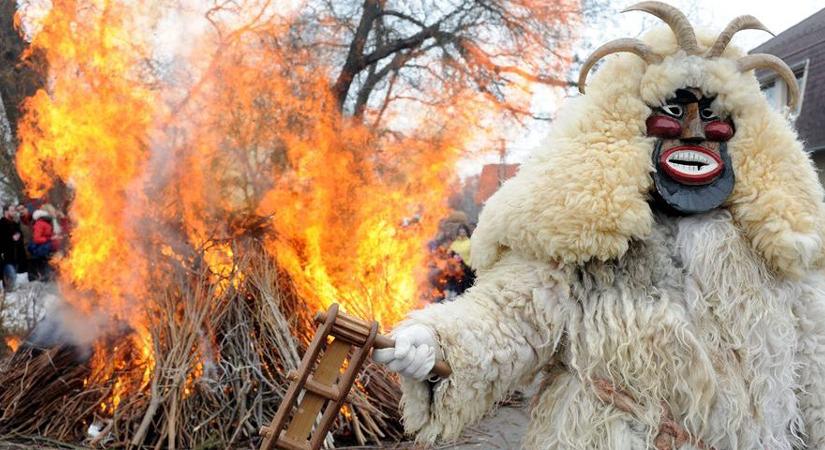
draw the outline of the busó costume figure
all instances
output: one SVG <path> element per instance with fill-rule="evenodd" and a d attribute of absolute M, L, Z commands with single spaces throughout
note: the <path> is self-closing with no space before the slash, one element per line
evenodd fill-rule
<path fill-rule="evenodd" d="M 586 95 L 573 99 L 562 112 L 546 144 L 488 201 L 472 238 L 472 262 L 479 275 L 474 286 L 452 303 L 434 305 L 413 313 L 394 330 L 397 347 L 378 351 L 374 357 L 402 375 L 404 426 L 422 442 L 457 438 L 465 426 L 478 420 L 515 388 L 541 379 L 523 446 L 530 449 L 825 449 L 825 277 L 823 275 L 823 192 L 811 163 L 784 114 L 774 110 L 762 94 L 753 69 L 773 69 L 788 87 L 789 106 L 792 111 L 799 97 L 793 74 L 781 60 L 769 55 L 744 55 L 727 44 L 742 29 L 765 29 L 759 21 L 749 15 L 737 18 L 718 36 L 697 35 L 681 11 L 660 2 L 642 2 L 628 9 L 654 14 L 670 27 L 647 34 L 643 39 L 621 39 L 602 46 L 584 63 L 578 88 L 584 93 L 587 75 L 596 60 L 616 52 L 628 53 L 609 57 L 586 86 Z M 436 357 L 445 358 L 453 374 L 443 379 L 427 378 Z"/>

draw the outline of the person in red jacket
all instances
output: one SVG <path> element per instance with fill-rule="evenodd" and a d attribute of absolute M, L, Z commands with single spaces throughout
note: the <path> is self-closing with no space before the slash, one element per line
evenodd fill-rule
<path fill-rule="evenodd" d="M 48 244 L 50 249 L 52 245 L 53 231 L 52 219 L 44 210 L 36 210 L 33 215 L 34 220 L 35 220 L 33 228 L 33 243 L 36 245 L 43 245 Z"/>
<path fill-rule="evenodd" d="M 49 266 L 48 261 L 59 247 L 59 242 L 54 233 L 53 219 L 45 209 L 38 209 L 32 215 L 34 222 L 33 226 L 32 241 L 27 247 L 31 256 L 34 279 L 48 279 L 51 275 L 51 270 Z"/>

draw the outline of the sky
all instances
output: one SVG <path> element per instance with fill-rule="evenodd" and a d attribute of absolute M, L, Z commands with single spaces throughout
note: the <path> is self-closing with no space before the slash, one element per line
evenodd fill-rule
<path fill-rule="evenodd" d="M 735 17 L 746 14 L 753 15 L 777 35 L 825 7 L 825 1 L 821 0 L 663 0 L 682 10 L 696 27 L 720 31 Z M 639 0 L 610 1 L 610 9 L 599 20 L 584 24 L 577 47 L 581 50 L 592 49 L 611 40 L 624 37 L 637 37 L 650 28 L 660 26 L 663 22 L 649 14 L 641 12 L 619 13 L 622 9 L 638 2 Z M 542 140 L 551 124 L 545 123 L 536 123 L 508 141 L 507 162 L 521 163 Z M 534 108 L 552 116 L 564 102 L 563 96 L 550 89 L 539 89 L 534 96 Z M 463 160 L 458 165 L 460 176 L 465 177 L 479 173 L 483 164 L 499 162 L 499 157 L 496 151 Z M 770 39 L 772 35 L 758 30 L 745 30 L 735 34 L 732 44 L 749 50 Z M 590 51 L 585 51 L 582 55 L 587 56 Z"/>
<path fill-rule="evenodd" d="M 665 0 L 665 2 L 675 6 L 687 14 L 694 26 L 720 30 L 734 17 L 747 14 L 755 16 L 773 32 L 778 34 L 825 7 L 823 0 L 685 0 Z M 585 39 L 592 39 L 598 36 L 597 29 L 605 30 L 601 35 L 608 40 L 638 34 L 640 30 L 659 25 L 661 21 L 646 13 L 638 12 L 618 13 L 624 7 L 634 4 L 636 0 L 611 1 L 611 7 L 615 6 L 616 12 L 599 23 L 586 27 L 591 31 L 586 34 Z M 769 39 L 771 35 L 758 30 L 747 30 L 739 33 L 734 37 L 733 44 L 745 48 L 750 49 Z"/>

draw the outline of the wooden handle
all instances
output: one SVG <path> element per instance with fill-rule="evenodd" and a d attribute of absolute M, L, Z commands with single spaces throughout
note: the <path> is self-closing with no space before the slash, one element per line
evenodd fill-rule
<path fill-rule="evenodd" d="M 437 360 L 430 373 L 443 378 L 449 377 L 452 373 L 451 367 L 444 360 Z M 378 349 L 389 348 L 395 348 L 395 341 L 391 338 L 379 334 L 374 341 L 374 348 Z"/>
<path fill-rule="evenodd" d="M 340 333 L 344 333 L 349 335 L 353 332 L 360 335 L 362 330 L 352 329 L 352 325 L 364 327 L 368 329 L 370 324 L 360 319 L 340 313 L 338 313 L 335 324 L 332 331 L 333 335 Z M 452 373 L 450 366 L 444 360 L 437 360 L 433 368 L 430 373 L 444 378 L 449 377 Z M 378 334 L 375 338 L 373 345 L 374 348 L 382 349 L 395 347 L 395 342 L 392 338 Z M 315 317 L 315 321 L 319 323 L 325 322 L 327 317 L 327 312 L 323 311 L 319 311 Z M 340 329 L 348 325 L 349 331 Z M 362 337 L 366 338 L 366 334 Z M 339 327 L 339 321 L 341 322 Z"/>

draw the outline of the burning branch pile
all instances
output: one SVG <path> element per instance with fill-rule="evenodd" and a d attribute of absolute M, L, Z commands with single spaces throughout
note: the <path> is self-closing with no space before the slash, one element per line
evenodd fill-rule
<path fill-rule="evenodd" d="M 111 447 L 150 447 L 189 448 L 206 445 L 224 448 L 245 444 L 257 437 L 257 430 L 271 419 L 288 385 L 285 374 L 298 366 L 302 340 L 296 337 L 311 331 L 303 325 L 309 311 L 269 260 L 260 256 L 243 258 L 236 265 L 238 271 L 225 281 L 238 280 L 239 273 L 250 274 L 222 289 L 208 270 L 196 273 L 179 269 L 150 314 L 151 349 L 141 347 L 132 331 L 125 328 L 96 342 L 92 354 L 72 345 L 50 345 L 46 342 L 25 344 L 15 355 L 6 370 L 0 372 L 0 403 L 4 405 L 0 425 L 4 436 L 20 438 L 46 436 L 59 441 Z M 395 410 L 399 397 L 393 382 L 373 366 L 360 380 L 361 388 L 348 399 L 348 415 L 338 428 L 338 435 L 357 443 L 400 438 Z M 260 249 L 245 254 L 262 254 Z"/>
<path fill-rule="evenodd" d="M 462 150 L 491 134 L 477 125 L 499 114 L 517 114 L 521 109 L 506 99 L 510 87 L 520 99 L 534 80 L 513 68 L 514 57 L 539 65 L 551 49 L 560 72 L 569 62 L 567 41 L 539 26 L 566 26 L 578 11 L 563 2 L 557 8 L 525 0 L 469 2 L 432 19 L 416 17 L 429 9 L 371 0 L 347 4 L 354 16 L 344 19 L 334 2 L 221 1 L 206 9 L 200 0 L 154 0 L 147 3 L 116 0 L 53 0 L 39 22 L 31 25 L 31 51 L 49 61 L 48 88 L 28 98 L 18 129 L 17 168 L 32 197 L 42 196 L 60 182 L 70 186 L 72 230 L 66 255 L 56 262 L 64 305 L 37 327 L 0 371 L 0 435 L 15 438 L 39 436 L 64 442 L 113 447 L 226 448 L 249 444 L 273 415 L 287 386 L 286 373 L 295 367 L 312 331 L 308 314 L 336 302 L 348 313 L 391 326 L 420 303 L 426 281 L 427 241 L 434 236 Z M 396 381 L 372 365 L 360 377 L 335 430 L 336 439 L 360 443 L 400 438 Z M 332 53 L 339 39 L 352 39 L 346 55 Z M 492 38 L 490 25 L 502 27 L 501 39 Z"/>

